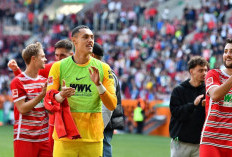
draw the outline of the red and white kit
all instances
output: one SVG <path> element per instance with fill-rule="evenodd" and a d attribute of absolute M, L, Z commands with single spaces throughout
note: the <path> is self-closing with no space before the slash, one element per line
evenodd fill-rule
<path fill-rule="evenodd" d="M 208 92 L 212 87 L 219 86 L 225 82 L 230 76 L 223 71 L 224 70 L 214 69 L 215 70 L 211 70 L 207 73 L 206 80 L 206 118 L 204 126 L 202 131 L 201 144 L 200 152 L 201 156 L 208 150 L 212 150 L 212 148 L 213 148 L 217 149 L 218 153 L 222 152 L 226 153 L 228 151 L 232 153 L 232 89 L 219 101 L 217 102 L 212 100 L 209 95 Z"/>
<path fill-rule="evenodd" d="M 32 142 L 40 142 L 48 140 L 48 115 L 46 111 L 42 100 L 41 102 L 36 105 L 32 110 L 27 113 L 22 115 L 18 110 L 16 106 L 14 106 L 14 114 L 15 118 L 14 131 L 14 141 L 17 140 Z M 22 73 L 12 80 L 11 85 L 11 89 L 14 103 L 24 98 L 26 102 L 34 98 L 40 94 L 42 92 L 43 86 L 47 79 L 39 75 L 36 79 L 31 78 L 24 73 Z"/>

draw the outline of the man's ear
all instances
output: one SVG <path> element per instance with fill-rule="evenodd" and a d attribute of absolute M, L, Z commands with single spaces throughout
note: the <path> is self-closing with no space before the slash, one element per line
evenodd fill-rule
<path fill-rule="evenodd" d="M 74 46 L 77 42 L 75 37 L 71 37 L 71 41 L 73 42 Z"/>
<path fill-rule="evenodd" d="M 193 70 L 194 69 L 190 69 L 189 71 L 190 75 L 192 74 Z"/>
<path fill-rule="evenodd" d="M 31 57 L 31 62 L 35 61 L 36 57 L 34 56 Z"/>

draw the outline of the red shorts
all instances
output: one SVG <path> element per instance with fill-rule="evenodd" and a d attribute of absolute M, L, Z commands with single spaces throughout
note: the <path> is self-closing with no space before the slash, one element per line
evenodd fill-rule
<path fill-rule="evenodd" d="M 50 148 L 49 145 L 48 141 L 40 142 L 30 142 L 17 140 L 15 141 L 14 142 L 14 157 L 52 157 L 52 153 Z"/>
<path fill-rule="evenodd" d="M 227 157 L 231 155 L 232 153 L 232 149 L 225 148 L 215 147 L 217 146 L 205 145 L 200 145 L 200 157 Z"/>
<path fill-rule="evenodd" d="M 54 126 L 50 125 L 49 126 L 49 144 L 52 152 L 53 154 L 53 150 L 54 142 L 53 137 L 52 137 L 54 129 Z"/>

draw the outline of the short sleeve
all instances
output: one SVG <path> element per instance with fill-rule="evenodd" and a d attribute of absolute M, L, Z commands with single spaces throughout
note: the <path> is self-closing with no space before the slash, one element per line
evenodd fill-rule
<path fill-rule="evenodd" d="M 108 64 L 102 62 L 104 75 L 103 82 L 103 84 L 109 92 L 115 94 L 116 87 L 115 86 L 114 79 L 111 68 L 110 68 Z"/>
<path fill-rule="evenodd" d="M 60 84 L 60 66 L 61 62 L 59 61 L 60 62 L 55 62 L 52 66 L 50 70 L 48 78 L 48 82 L 47 91 L 51 90 L 52 89 L 59 90 Z"/>
<path fill-rule="evenodd" d="M 206 94 L 208 94 L 209 89 L 216 86 L 220 86 L 221 82 L 220 84 L 219 76 L 218 72 L 214 70 L 211 70 L 207 73 L 205 81 L 206 83 L 205 82 L 206 86 Z"/>
<path fill-rule="evenodd" d="M 12 94 L 13 102 L 17 102 L 18 101 L 26 98 L 26 94 L 27 95 L 22 83 L 18 78 L 16 78 L 11 82 L 11 86 L 10 84 Z"/>

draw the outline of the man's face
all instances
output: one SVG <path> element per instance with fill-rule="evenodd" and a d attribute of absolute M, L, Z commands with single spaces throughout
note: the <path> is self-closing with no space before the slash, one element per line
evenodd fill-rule
<path fill-rule="evenodd" d="M 64 48 L 56 48 L 55 53 L 55 60 L 58 61 L 59 61 L 72 55 L 73 54 L 72 51 L 70 51 Z"/>
<path fill-rule="evenodd" d="M 34 62 L 37 68 L 38 66 L 39 68 L 40 69 L 44 69 L 45 68 L 45 64 L 47 60 L 45 56 L 45 54 L 43 50 L 41 49 L 38 54 L 39 55 L 35 56 Z"/>
<path fill-rule="evenodd" d="M 195 68 L 191 69 L 190 70 L 190 74 L 193 79 L 197 81 L 202 82 L 206 79 L 205 78 L 207 71 L 207 66 L 203 66 L 197 65 Z"/>
<path fill-rule="evenodd" d="M 232 67 L 232 44 L 228 43 L 228 45 L 227 43 L 224 49 L 223 58 L 223 60 L 224 66 L 229 69 L 231 69 Z"/>
<path fill-rule="evenodd" d="M 90 29 L 82 28 L 84 29 L 80 29 L 78 33 L 75 34 L 72 38 L 72 40 L 75 46 L 76 52 L 81 53 L 87 54 L 91 54 L 93 49 L 94 41 L 94 36 L 91 30 Z"/>

